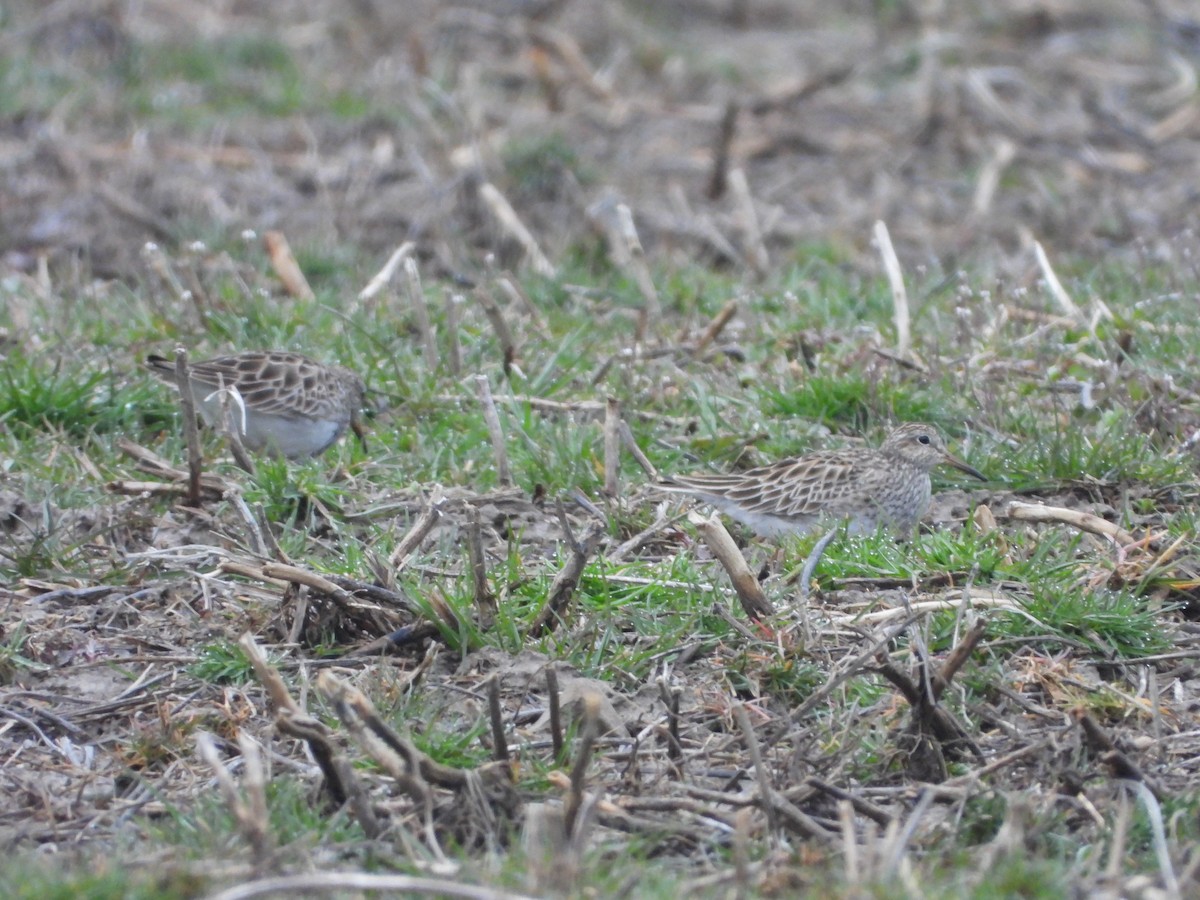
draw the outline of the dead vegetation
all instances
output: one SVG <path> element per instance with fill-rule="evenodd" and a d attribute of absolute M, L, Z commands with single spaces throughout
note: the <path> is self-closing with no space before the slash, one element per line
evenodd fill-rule
<path fill-rule="evenodd" d="M 137 10 L 63 0 L 6 22 L 0 48 L 33 47 L 47 73 L 95 83 L 0 119 L 3 259 L 13 281 L 4 353 L 55 353 L 68 288 L 101 304 L 127 284 L 163 330 L 195 341 L 237 303 L 323 304 L 330 280 L 303 268 L 353 245 L 376 271 L 339 295 L 338 329 L 407 326 L 414 364 L 373 373 L 379 394 L 406 389 L 405 405 L 382 402 L 373 462 L 348 449 L 303 485 L 287 467 L 215 464 L 193 435 L 175 461 L 150 447 L 154 427 L 106 444 L 0 423 L 39 445 L 0 475 L 0 760 L 0 844 L 62 852 L 87 869 L 109 850 L 168 892 L 245 898 L 270 891 L 389 889 L 472 897 L 540 894 L 784 896 L 811 891 L 965 895 L 1011 884 L 1011 892 L 1189 896 L 1200 877 L 1194 604 L 1200 577 L 1190 526 L 1200 405 L 1168 356 L 1138 362 L 1130 348 L 1196 330 L 1131 309 L 1195 293 L 1193 176 L 1200 124 L 1195 88 L 1196 26 L 1184 4 L 1034 2 L 961 9 L 923 3 L 846 7 L 784 2 L 407 4 L 141 4 Z M 1003 456 L 1020 445 L 1003 410 L 1030 393 L 1040 429 L 1068 432 L 1098 401 L 1127 412 L 1190 479 L 1142 484 L 1104 471 L 939 497 L 927 541 L 914 550 L 870 540 L 817 578 L 734 542 L 715 519 L 691 521 L 640 486 L 664 459 L 645 435 L 704 433 L 705 410 L 678 404 L 690 381 L 731 398 L 782 372 L 805 384 L 829 373 L 898 391 L 865 405 L 890 416 L 905 391 L 970 397 L 970 427 Z M 853 285 L 866 275 L 890 286 L 887 342 L 874 322 L 776 334 L 757 304 L 805 254 L 828 257 Z M 561 314 L 530 287 L 604 256 L 628 291 L 567 283 L 562 302 L 595 315 L 596 355 L 543 395 L 529 386 L 549 356 L 569 355 Z M 250 65 L 208 92 L 155 59 L 187 33 L 211 49 L 236 32 L 268 36 L 301 62 Z M 396 459 L 437 452 L 436 439 L 395 449 L 436 408 L 483 422 L 471 464 L 413 485 Z M 594 490 L 547 490 L 523 456 L 559 439 L 561 425 L 594 435 Z M 1133 296 L 1072 295 L 1062 260 L 1136 266 L 1166 281 Z M 671 276 L 691 266 L 733 274 L 741 287 L 701 316 Z M 59 503 L 49 486 L 64 459 L 93 500 Z M 260 96 L 293 77 L 313 93 L 265 110 Z M 739 418 L 738 453 L 752 457 L 763 414 Z M 964 267 L 979 288 L 932 315 Z M 242 228 L 271 235 L 264 253 L 233 247 Z M 291 789 L 308 827 L 298 835 L 282 810 Z M 189 246 L 194 233 L 223 235 L 225 249 Z M 1049 610 L 1070 602 L 1088 612 L 1051 621 Z M 124 70 L 136 46 L 148 85 Z M 1047 303 L 1021 302 L 1040 282 Z"/>

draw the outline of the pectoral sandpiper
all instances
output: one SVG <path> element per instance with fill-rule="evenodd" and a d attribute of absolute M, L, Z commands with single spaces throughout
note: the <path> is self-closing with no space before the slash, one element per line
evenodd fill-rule
<path fill-rule="evenodd" d="M 253 351 L 192 363 L 189 367 L 191 389 L 198 412 L 208 426 L 219 426 L 223 419 L 223 402 L 231 403 L 232 418 L 244 446 L 250 451 L 278 454 L 293 459 L 319 455 L 334 443 L 350 426 L 366 446 L 360 414 L 364 401 L 364 383 L 358 375 L 342 366 L 327 366 L 298 354 L 279 351 Z M 162 380 L 174 384 L 175 363 L 154 354 L 147 359 L 147 367 Z M 236 391 L 236 396 L 222 397 L 223 393 Z"/>
<path fill-rule="evenodd" d="M 907 423 L 894 429 L 878 450 L 866 448 L 816 452 L 733 474 L 698 474 L 668 478 L 657 485 L 661 490 L 691 494 L 751 528 L 763 538 L 810 531 L 820 524 L 847 521 L 850 532 L 869 532 L 884 524 L 901 537 L 909 536 L 928 508 L 931 497 L 930 471 L 942 462 L 984 481 L 985 475 L 949 453 L 938 430 L 927 424 Z"/>

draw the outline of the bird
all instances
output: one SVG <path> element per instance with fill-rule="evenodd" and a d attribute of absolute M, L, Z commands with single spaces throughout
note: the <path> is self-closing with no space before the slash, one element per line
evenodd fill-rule
<path fill-rule="evenodd" d="M 815 452 L 735 473 L 686 475 L 664 478 L 655 485 L 661 491 L 690 494 L 754 530 L 760 537 L 773 538 L 805 533 L 826 522 L 847 521 L 850 533 L 873 532 L 883 524 L 901 538 L 909 537 L 928 508 L 931 498 L 931 470 L 943 462 L 985 482 L 986 476 L 949 452 L 939 431 L 929 424 L 907 423 L 895 428 L 878 449 L 861 448 Z"/>
<path fill-rule="evenodd" d="M 350 427 L 366 449 L 365 430 L 361 419 L 365 390 L 364 382 L 356 373 L 339 365 L 324 365 L 298 353 L 279 351 L 248 351 L 189 364 L 189 381 L 196 407 L 203 421 L 211 427 L 219 427 L 224 418 L 224 397 L 237 393 L 230 406 L 241 442 L 247 450 L 282 456 L 293 460 L 317 456 L 330 447 Z M 175 361 L 151 354 L 146 361 L 147 368 L 161 380 L 175 385 Z"/>

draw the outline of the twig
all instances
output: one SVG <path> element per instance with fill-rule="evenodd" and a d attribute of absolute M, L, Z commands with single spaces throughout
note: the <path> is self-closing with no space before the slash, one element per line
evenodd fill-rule
<path fill-rule="evenodd" d="M 396 572 L 400 571 L 407 563 L 408 559 L 421 543 L 433 529 L 441 518 L 444 499 L 439 492 L 434 496 L 416 521 L 394 549 L 388 560 L 389 566 Z"/>
<path fill-rule="evenodd" d="M 753 619 L 758 620 L 773 615 L 775 611 L 733 540 L 716 515 L 706 517 L 698 513 L 691 512 L 688 520 L 699 529 L 703 538 L 713 554 L 726 570 L 744 610 Z"/>
<path fill-rule="evenodd" d="M 503 370 L 507 375 L 518 356 L 518 350 L 515 340 L 501 309 L 487 289 L 479 286 L 472 294 L 484 312 L 501 346 Z"/>
<path fill-rule="evenodd" d="M 761 228 L 755 208 L 753 199 L 744 170 L 740 168 L 735 168 L 730 172 L 729 181 L 732 194 L 737 204 L 749 263 L 756 276 L 763 277 L 769 269 L 770 258 L 763 240 Z"/>
<path fill-rule="evenodd" d="M 202 459 L 194 397 L 191 388 L 187 350 L 178 346 L 175 351 L 175 378 L 180 397 L 184 431 L 188 452 L 188 486 L 186 504 L 193 507 L 200 507 L 201 494 Z"/>
<path fill-rule="evenodd" d="M 306 715 L 289 693 L 277 670 L 269 664 L 251 634 L 246 633 L 238 641 L 273 703 L 276 711 L 275 724 L 280 733 L 306 742 L 313 758 L 324 774 L 326 791 L 338 806 L 349 802 L 365 833 L 373 839 L 383 831 L 369 799 L 350 764 L 338 751 L 330 737 L 329 729 L 321 722 Z"/>
<path fill-rule="evenodd" d="M 582 697 L 582 707 L 583 721 L 575 758 L 570 773 L 570 787 L 565 803 L 565 830 L 568 835 L 573 834 L 583 801 L 586 774 L 599 728 L 599 718 L 601 702 L 599 695 L 593 692 L 589 692 Z"/>
<path fill-rule="evenodd" d="M 271 264 L 289 295 L 301 300 L 312 301 L 315 296 L 296 260 L 291 250 L 285 235 L 279 231 L 266 231 L 263 236 L 264 242 Z"/>
<path fill-rule="evenodd" d="M 1041 243 L 1035 240 L 1033 244 L 1036 259 L 1049 292 L 1063 313 L 1075 320 L 1081 326 L 1087 326 L 1087 319 L 1083 312 L 1074 302 L 1058 278 Z"/>
<path fill-rule="evenodd" d="M 406 241 L 395 250 L 380 270 L 357 295 L 358 301 L 366 301 L 372 298 L 390 282 L 399 266 L 412 254 L 416 247 L 414 242 Z"/>
<path fill-rule="evenodd" d="M 749 762 L 754 771 L 759 790 L 761 804 L 767 819 L 769 831 L 774 835 L 778 834 L 778 823 L 776 811 L 773 802 L 773 792 L 768 771 L 763 763 L 760 746 L 748 713 L 743 703 L 736 701 L 733 705 L 733 713 L 743 736 L 749 758 Z"/>
<path fill-rule="evenodd" d="M 505 734 L 502 709 L 500 700 L 499 675 L 494 673 L 488 680 L 487 689 L 489 716 L 493 740 L 493 759 L 502 762 L 508 761 L 509 753 Z"/>
<path fill-rule="evenodd" d="M 620 424 L 620 436 L 623 444 L 646 474 L 653 480 L 657 480 L 659 476 L 657 469 L 637 444 L 628 422 L 622 417 Z"/>
<path fill-rule="evenodd" d="M 897 336 L 896 353 L 903 358 L 908 355 L 911 346 L 910 319 L 908 300 L 900 264 L 892 243 L 886 224 L 881 219 L 874 224 L 874 237 L 879 250 L 892 293 L 894 312 L 894 320 Z"/>
<path fill-rule="evenodd" d="M 972 214 L 981 218 L 989 212 L 1002 174 L 1016 156 L 1017 145 L 1004 136 L 995 141 L 992 154 L 980 169 L 972 202 Z"/>
<path fill-rule="evenodd" d="M 679 730 L 679 712 L 681 689 L 668 684 L 668 680 L 665 674 L 657 679 L 661 698 L 667 711 L 667 755 L 676 775 L 682 774 L 684 758 L 683 748 Z"/>
<path fill-rule="evenodd" d="M 720 122 L 713 150 L 713 163 L 706 193 L 710 200 L 717 200 L 724 194 L 727 185 L 731 143 L 734 138 L 739 108 L 736 100 L 730 99 L 726 104 Z"/>
<path fill-rule="evenodd" d="M 490 588 L 487 577 L 486 559 L 482 539 L 482 532 L 478 508 L 470 507 L 467 528 L 467 539 L 468 555 L 472 579 L 474 603 L 479 612 L 479 625 L 482 630 L 487 630 L 493 622 L 497 608 L 496 599 Z"/>
<path fill-rule="evenodd" d="M 536 638 L 548 630 L 553 630 L 563 619 L 567 607 L 577 588 L 588 560 L 605 532 L 605 526 L 601 523 L 593 523 L 584 533 L 582 538 L 573 544 L 571 556 L 555 578 L 548 592 L 544 605 L 529 628 L 528 636 Z"/>
<path fill-rule="evenodd" d="M 346 892 L 393 892 L 397 895 L 427 895 L 464 900 L 535 900 L 527 895 L 513 893 L 490 887 L 483 887 L 425 877 L 357 872 L 322 872 L 269 878 L 240 884 L 212 896 L 207 900 L 247 900 L 267 896 L 339 895 Z"/>
<path fill-rule="evenodd" d="M 498 413 L 487 376 L 480 374 L 475 376 L 476 391 L 483 410 L 484 418 L 492 444 L 496 465 L 497 482 L 503 486 L 511 486 L 512 482 L 506 450 L 505 440 Z"/>
<path fill-rule="evenodd" d="M 463 296 L 447 290 L 444 294 L 444 309 L 446 325 L 449 340 L 448 359 L 450 373 L 456 377 L 461 374 L 462 360 L 461 341 L 459 331 L 459 307 L 464 301 Z"/>
<path fill-rule="evenodd" d="M 718 313 L 711 321 L 690 352 L 694 356 L 699 356 L 716 340 L 737 311 L 738 305 L 736 298 L 727 301 Z"/>
<path fill-rule="evenodd" d="M 250 847 L 256 871 L 266 867 L 273 849 L 265 791 L 266 780 L 260 747 L 245 730 L 240 733 L 238 742 L 243 764 L 244 776 L 242 780 L 244 800 L 232 775 L 221 759 L 212 735 L 202 730 L 196 737 L 196 751 L 213 771 L 221 796 L 234 819 L 239 831 Z"/>
<path fill-rule="evenodd" d="M 1084 531 L 1111 538 L 1119 544 L 1128 545 L 1137 543 L 1139 539 L 1129 532 L 1110 522 L 1092 514 L 1066 508 L 1024 503 L 1019 501 L 1011 501 L 1002 515 L 1012 519 L 1035 522 L 1067 524 Z"/>
<path fill-rule="evenodd" d="M 493 184 L 484 180 L 478 187 L 479 195 L 497 221 L 506 232 L 521 244 L 536 273 L 542 277 L 551 278 L 555 276 L 555 269 L 507 199 Z"/>
<path fill-rule="evenodd" d="M 409 257 L 404 260 L 407 294 L 415 315 L 423 347 L 424 359 L 427 369 L 431 372 L 436 371 L 438 364 L 438 353 L 429 313 L 428 304 L 422 287 L 417 263 L 413 258 Z"/>
<path fill-rule="evenodd" d="M 880 807 L 839 787 L 828 783 L 814 776 L 806 778 L 806 784 L 843 802 L 847 803 L 853 811 L 865 816 L 885 827 L 893 821 L 893 815 Z"/>
<path fill-rule="evenodd" d="M 531 320 L 535 328 L 545 338 L 549 340 L 550 336 L 545 319 L 541 312 L 511 274 L 506 273 L 496 277 L 494 282 L 501 291 L 506 294 L 511 302 L 523 308 Z"/>
<path fill-rule="evenodd" d="M 635 280 L 644 301 L 643 311 L 644 317 L 656 322 L 662 315 L 658 295 L 645 256 L 645 252 L 638 235 L 630 206 L 620 202 L 616 208 L 618 232 L 629 258 Z"/>
<path fill-rule="evenodd" d="M 237 642 L 251 664 L 256 676 L 266 691 L 276 711 L 287 710 L 301 715 L 302 710 L 292 697 L 277 669 L 269 663 L 252 634 L 246 631 Z"/>
<path fill-rule="evenodd" d="M 615 397 L 609 396 L 606 400 L 606 413 L 604 431 L 604 493 L 611 498 L 617 497 L 619 493 L 620 451 L 621 444 L 620 435 L 621 420 L 619 402 Z"/>
<path fill-rule="evenodd" d="M 976 622 L 947 655 L 932 677 L 932 696 L 935 701 L 940 700 L 953 678 L 970 657 L 986 632 L 986 623 L 981 620 Z"/>
<path fill-rule="evenodd" d="M 135 496 L 144 495 L 150 496 L 159 495 L 183 496 L 185 504 L 189 506 L 197 506 L 187 498 L 189 493 L 189 485 L 180 483 L 158 482 L 146 482 L 123 480 L 107 482 L 104 489 L 113 493 Z M 204 496 L 210 499 L 220 499 L 224 494 L 224 490 L 210 485 L 204 484 L 202 488 Z"/>
<path fill-rule="evenodd" d="M 546 674 L 547 692 L 553 759 L 557 765 L 563 760 L 564 740 L 561 713 L 561 699 L 557 672 L 552 663 L 546 667 Z"/>
<path fill-rule="evenodd" d="M 384 830 L 376 815 L 370 798 L 359 779 L 353 766 L 339 750 L 331 736 L 329 728 L 316 719 L 298 712 L 280 710 L 275 719 L 276 729 L 282 734 L 305 742 L 312 757 L 321 769 L 325 779 L 324 789 L 338 806 L 348 803 L 364 832 L 370 838 L 378 837 Z"/>

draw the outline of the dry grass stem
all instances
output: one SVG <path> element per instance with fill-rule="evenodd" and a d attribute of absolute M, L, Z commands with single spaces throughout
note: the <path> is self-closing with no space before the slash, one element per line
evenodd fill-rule
<path fill-rule="evenodd" d="M 944 610 L 956 610 L 961 608 L 980 609 L 992 608 L 1018 610 L 1022 608 L 1018 598 L 997 593 L 989 589 L 973 589 L 969 591 L 955 591 L 954 595 L 941 599 L 915 602 L 904 606 L 878 610 L 858 615 L 850 614 L 835 614 L 831 620 L 841 623 L 850 623 L 855 622 L 867 625 Z"/>
<path fill-rule="evenodd" d="M 481 523 L 478 510 L 471 507 L 466 529 L 466 539 L 471 576 L 473 601 L 478 613 L 479 627 L 485 631 L 494 620 L 497 607 L 497 602 L 489 584 L 487 574 L 486 556 L 483 544 Z"/>
<path fill-rule="evenodd" d="M 571 556 L 556 576 L 547 594 L 546 601 L 529 628 L 528 634 L 533 639 L 548 631 L 554 630 L 563 619 L 585 569 L 588 560 L 606 531 L 602 523 L 592 523 L 579 541 L 572 541 Z"/>
<path fill-rule="evenodd" d="M 412 554 L 419 548 L 421 543 L 432 531 L 442 517 L 442 508 L 445 501 L 440 492 L 436 492 L 420 515 L 394 549 L 388 560 L 389 566 L 396 572 L 402 571 Z"/>
<path fill-rule="evenodd" d="M 1076 305 L 1057 276 L 1041 243 L 1035 240 L 1033 246 L 1037 262 L 1048 291 L 1062 312 L 1080 326 L 1086 327 L 1089 323 L 1081 308 Z"/>
<path fill-rule="evenodd" d="M 706 517 L 693 511 L 688 517 L 690 522 L 698 528 L 707 546 L 729 575 L 735 591 L 744 610 L 753 619 L 757 620 L 774 615 L 774 609 L 729 533 L 716 515 Z"/>
<path fill-rule="evenodd" d="M 509 752 L 505 732 L 500 695 L 500 683 L 498 674 L 494 674 L 487 680 L 487 690 L 489 717 L 492 732 L 493 750 L 493 759 L 500 762 L 509 761 Z"/>
<path fill-rule="evenodd" d="M 256 556 L 263 557 L 270 555 L 270 550 L 257 517 L 253 514 L 242 495 L 240 490 L 233 489 L 226 492 L 225 497 L 237 512 L 245 527 L 251 552 Z M 275 544 L 275 550 L 279 546 Z"/>
<path fill-rule="evenodd" d="M 616 206 L 617 232 L 622 244 L 636 283 L 644 301 L 643 312 L 650 321 L 658 321 L 661 317 L 661 308 L 658 295 L 634 221 L 632 211 L 628 205 L 621 203 Z"/>
<path fill-rule="evenodd" d="M 237 643 L 251 664 L 257 678 L 266 691 L 276 711 L 286 710 L 298 714 L 303 711 L 292 697 L 277 669 L 269 663 L 254 637 L 251 633 L 247 632 L 242 635 Z"/>
<path fill-rule="evenodd" d="M 194 397 L 191 390 L 187 350 L 178 346 L 175 351 L 175 379 L 178 390 L 185 438 L 187 449 L 188 472 L 186 504 L 193 507 L 199 507 L 201 502 L 202 458 Z"/>
<path fill-rule="evenodd" d="M 910 314 L 907 294 L 899 260 L 892 243 L 886 224 L 880 219 L 874 226 L 874 240 L 879 251 L 891 291 L 893 303 L 893 319 L 897 337 L 896 350 L 897 356 L 908 357 L 911 347 Z"/>
<path fill-rule="evenodd" d="M 251 476 L 255 475 L 256 468 L 242 441 L 242 436 L 245 432 L 247 415 L 244 400 L 235 386 L 219 389 L 222 414 L 222 430 L 229 444 L 231 453 L 236 464 Z"/>
<path fill-rule="evenodd" d="M 770 257 L 763 239 L 763 233 L 745 172 L 741 167 L 731 169 L 729 176 L 729 186 L 737 206 L 739 222 L 743 237 L 747 261 L 754 274 L 760 278 L 766 275 L 770 267 Z"/>
<path fill-rule="evenodd" d="M 560 764 L 563 759 L 564 743 L 563 725 L 561 713 L 561 697 L 557 672 L 553 665 L 548 665 L 545 670 L 550 733 L 553 758 L 556 764 Z"/>
<path fill-rule="evenodd" d="M 531 28 L 529 33 L 533 40 L 553 50 L 582 87 L 595 99 L 607 104 L 616 102 L 617 98 L 610 86 L 595 74 L 585 55 L 574 38 L 570 34 L 542 23 L 537 23 Z"/>
<path fill-rule="evenodd" d="M 1110 538 L 1119 544 L 1125 546 L 1139 543 L 1139 538 L 1113 523 L 1092 514 L 1068 508 L 1025 503 L 1020 501 L 1011 501 L 1001 515 L 1011 519 L 1033 522 L 1065 524 L 1090 533 Z"/>
<path fill-rule="evenodd" d="M 262 871 L 269 862 L 274 846 L 271 836 L 265 788 L 266 775 L 260 747 L 245 731 L 239 735 L 238 743 L 243 765 L 242 793 L 232 775 L 220 757 L 213 736 L 201 730 L 196 737 L 196 751 L 213 771 L 222 798 L 233 817 L 239 831 L 249 846 L 256 870 Z"/>
<path fill-rule="evenodd" d="M 409 257 L 404 260 L 405 278 L 408 299 L 414 313 L 422 343 L 425 365 L 430 372 L 435 372 L 438 367 L 438 354 L 434 332 L 431 323 L 427 301 L 421 283 L 418 267 L 415 259 Z"/>
<path fill-rule="evenodd" d="M 481 374 L 474 377 L 477 395 L 482 408 L 486 427 L 491 441 L 496 468 L 497 484 L 507 487 L 512 485 L 505 439 L 498 412 L 487 376 Z"/>
<path fill-rule="evenodd" d="M 564 805 L 564 823 L 566 832 L 569 836 L 577 834 L 576 827 L 584 800 L 587 770 L 592 758 L 595 742 L 599 734 L 599 720 L 601 704 L 601 699 L 596 693 L 588 693 L 583 697 L 582 708 L 582 721 L 576 754 L 569 775 L 569 789 Z"/>
<path fill-rule="evenodd" d="M 726 104 L 720 122 L 713 148 L 713 162 L 706 192 L 707 197 L 711 200 L 717 200 L 724 194 L 727 186 L 730 155 L 730 150 L 736 131 L 736 126 L 739 108 L 737 102 L 731 99 Z"/>
<path fill-rule="evenodd" d="M 736 299 L 729 299 L 710 322 L 696 343 L 692 351 L 693 355 L 700 356 L 720 335 L 738 310 L 738 303 Z"/>
<path fill-rule="evenodd" d="M 610 396 L 606 400 L 606 414 L 604 426 L 604 493 L 611 498 L 618 497 L 620 490 L 620 456 L 621 440 L 620 429 L 622 423 L 618 399 Z"/>
<path fill-rule="evenodd" d="M 518 355 L 518 348 L 512 332 L 502 310 L 488 291 L 481 287 L 472 292 L 476 301 L 485 314 L 501 347 L 503 366 L 503 370 L 508 374 Z"/>
<path fill-rule="evenodd" d="M 263 236 L 264 242 L 270 262 L 287 293 L 298 300 L 312 301 L 315 296 L 292 252 L 286 236 L 281 231 L 266 231 Z"/>
<path fill-rule="evenodd" d="M 406 261 L 416 249 L 415 243 L 406 240 L 390 256 L 382 268 L 370 280 L 357 296 L 358 301 L 367 301 L 373 298 L 390 283 L 400 265 Z"/>
<path fill-rule="evenodd" d="M 1004 172 L 1016 157 L 1018 149 L 1016 144 L 1004 137 L 1000 137 L 995 142 L 992 153 L 980 170 L 972 202 L 972 211 L 975 216 L 980 217 L 986 216 L 991 210 L 996 191 Z"/>
<path fill-rule="evenodd" d="M 496 277 L 494 284 L 507 296 L 511 304 L 523 310 L 529 318 L 534 328 L 540 337 L 547 340 L 551 339 L 550 328 L 541 312 L 511 274 L 506 274 Z"/>
<path fill-rule="evenodd" d="M 447 290 L 444 294 L 444 311 L 448 343 L 448 361 L 450 374 L 456 378 L 461 375 L 462 363 L 462 354 L 459 324 L 459 308 L 465 301 L 462 295 Z"/>
<path fill-rule="evenodd" d="M 778 835 L 778 821 L 776 811 L 772 800 L 774 792 L 771 785 L 769 770 L 764 766 L 759 742 L 745 705 L 736 701 L 733 705 L 733 713 L 744 741 L 747 753 L 749 766 L 753 769 L 758 788 L 760 803 L 767 820 L 769 830 L 772 836 Z"/>
<path fill-rule="evenodd" d="M 640 467 L 652 481 L 656 480 L 660 477 L 657 469 L 641 449 L 638 444 L 627 421 L 622 418 L 620 422 L 620 434 L 621 442 L 633 457 Z"/>
<path fill-rule="evenodd" d="M 356 872 L 320 872 L 261 879 L 241 884 L 212 895 L 208 900 L 254 900 L 261 897 L 302 896 L 313 895 L 334 896 L 349 892 L 391 892 L 397 895 L 448 898 L 455 900 L 535 900 L 535 898 L 490 887 L 481 887 L 437 878 L 403 875 Z"/>
<path fill-rule="evenodd" d="M 543 252 L 535 239 L 504 195 L 492 183 L 485 181 L 478 186 L 479 195 L 502 229 L 522 246 L 536 274 L 546 278 L 553 278 L 556 274 L 555 269 Z"/>

